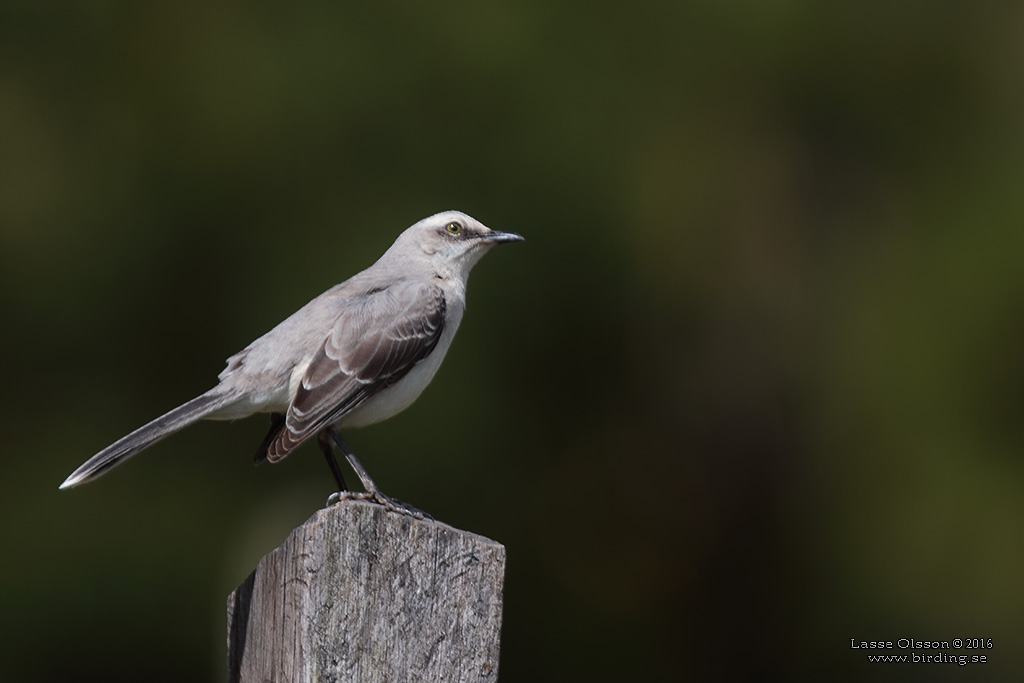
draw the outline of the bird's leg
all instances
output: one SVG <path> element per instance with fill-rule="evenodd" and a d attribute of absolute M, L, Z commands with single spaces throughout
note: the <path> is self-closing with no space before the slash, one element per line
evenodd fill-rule
<path fill-rule="evenodd" d="M 342 500 L 361 500 L 374 498 L 374 493 L 370 491 L 358 492 L 350 491 L 346 485 L 339 466 L 334 456 L 334 442 L 326 429 L 318 433 L 318 443 L 325 457 L 335 479 L 339 486 L 339 490 L 329 496 L 327 504 L 331 505 Z M 369 478 L 363 478 L 366 470 L 362 470 L 360 477 L 365 483 Z M 373 482 L 368 480 L 372 487 Z M 357 469 L 357 474 L 361 473 Z"/>
<path fill-rule="evenodd" d="M 344 497 L 353 498 L 369 498 L 382 505 L 392 511 L 412 516 L 418 519 L 423 519 L 425 515 L 423 511 L 408 504 L 384 495 L 370 477 L 352 450 L 334 427 L 330 427 L 321 432 L 320 439 L 326 442 L 325 433 L 335 442 L 345 456 L 349 464 L 359 477 L 365 489 L 365 494 L 353 494 L 349 493 Z"/>
<path fill-rule="evenodd" d="M 339 488 L 339 494 L 349 492 L 340 468 L 334 456 L 333 449 L 333 443 L 323 431 L 318 436 L 318 444 L 325 458 L 335 480 Z"/>
<path fill-rule="evenodd" d="M 379 490 L 349 446 L 342 438 L 340 434 L 333 426 L 324 430 L 329 436 L 338 446 L 345 456 L 350 465 L 359 477 L 364 488 L 367 492 L 374 493 L 379 493 Z"/>

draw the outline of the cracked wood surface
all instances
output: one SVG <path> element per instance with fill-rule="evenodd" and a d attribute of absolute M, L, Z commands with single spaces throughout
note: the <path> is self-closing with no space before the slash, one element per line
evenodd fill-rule
<path fill-rule="evenodd" d="M 228 683 L 340 683 L 436 681 L 493 681 L 497 680 L 505 557 L 505 548 L 497 542 L 430 520 L 417 520 L 365 501 L 346 501 L 321 510 L 290 534 L 283 544 L 262 559 L 253 573 L 228 597 Z"/>

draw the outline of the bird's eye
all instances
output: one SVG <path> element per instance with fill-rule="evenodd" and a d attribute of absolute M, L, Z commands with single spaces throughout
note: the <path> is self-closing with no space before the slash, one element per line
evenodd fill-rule
<path fill-rule="evenodd" d="M 452 235 L 456 235 L 460 234 L 463 228 L 462 224 L 458 222 L 454 221 L 446 224 L 446 231 Z"/>

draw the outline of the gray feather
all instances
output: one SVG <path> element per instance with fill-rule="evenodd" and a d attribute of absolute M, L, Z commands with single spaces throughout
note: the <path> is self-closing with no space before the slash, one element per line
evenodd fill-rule
<path fill-rule="evenodd" d="M 92 480 L 123 461 L 159 440 L 184 428 L 223 406 L 231 400 L 227 395 L 208 392 L 172 410 L 125 436 L 93 456 L 70 475 L 61 485 L 61 489 L 70 488 Z"/>

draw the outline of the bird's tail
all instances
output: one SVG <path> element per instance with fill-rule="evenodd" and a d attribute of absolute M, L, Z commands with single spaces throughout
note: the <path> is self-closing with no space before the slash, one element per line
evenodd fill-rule
<path fill-rule="evenodd" d="M 223 393 L 217 393 L 213 390 L 181 405 L 125 436 L 93 456 L 70 475 L 61 485 L 60 489 L 67 489 L 95 479 L 113 467 L 161 439 L 178 431 L 217 410 L 231 401 L 231 397 Z"/>

